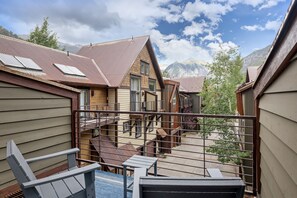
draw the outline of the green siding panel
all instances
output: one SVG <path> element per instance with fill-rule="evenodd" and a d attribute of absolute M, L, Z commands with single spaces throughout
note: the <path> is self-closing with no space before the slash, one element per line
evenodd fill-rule
<path fill-rule="evenodd" d="M 29 110 L 41 109 L 56 108 L 69 107 L 72 105 L 69 103 L 69 99 L 20 99 L 16 100 L 0 100 L 0 112 L 3 111 L 10 111 Z"/>
<path fill-rule="evenodd" d="M 71 116 L 71 110 L 68 106 L 68 108 L 48 109 L 34 110 L 16 111 L 18 112 L 13 111 L 9 112 L 0 112 L 0 124 L 5 123 L 15 122 L 26 121 L 34 120 L 38 119 L 51 118 L 65 116 Z"/>
<path fill-rule="evenodd" d="M 270 182 L 275 182 L 275 184 L 271 183 L 269 185 L 272 192 L 272 194 L 276 194 L 279 187 L 280 192 L 281 191 L 282 196 L 278 195 L 277 197 L 285 197 L 289 198 L 294 197 L 297 193 L 297 186 L 291 178 L 286 171 L 281 165 L 274 155 L 269 149 L 266 144 L 262 141 L 260 150 L 262 155 L 261 156 L 261 170 L 267 179 L 268 177 Z"/>
<path fill-rule="evenodd" d="M 262 96 L 260 101 L 259 108 L 268 111 L 286 118 L 291 120 L 297 122 L 297 92 L 290 92 L 288 93 L 270 94 L 266 94 Z"/>
<path fill-rule="evenodd" d="M 44 118 L 46 119 L 33 120 L 22 122 L 18 122 L 10 123 L 0 124 L 0 137 L 6 135 L 10 134 L 14 134 L 23 132 L 41 129 L 45 129 L 57 126 L 66 125 L 70 125 L 71 123 L 71 117 L 69 116 L 62 116 L 64 117 Z"/>
<path fill-rule="evenodd" d="M 0 99 L 24 99 L 24 98 L 28 99 L 41 98 L 39 99 L 54 98 L 63 98 L 63 97 L 38 91 L 30 89 L 23 88 L 19 87 L 21 88 L 16 87 L 18 88 L 0 88 L 1 96 L 0 94 Z"/>

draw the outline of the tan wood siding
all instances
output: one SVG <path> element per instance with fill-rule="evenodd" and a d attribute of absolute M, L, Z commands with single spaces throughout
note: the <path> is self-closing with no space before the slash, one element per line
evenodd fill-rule
<path fill-rule="evenodd" d="M 261 197 L 295 197 L 297 193 L 297 174 L 296 170 L 297 158 L 297 135 L 296 131 L 297 125 L 297 83 L 296 76 L 297 72 L 296 61 L 292 61 L 285 71 L 265 90 L 264 94 L 260 99 L 259 103 L 260 113 L 260 144 L 261 160 L 260 164 L 261 168 L 261 180 L 262 186 Z"/>
<path fill-rule="evenodd" d="M 132 66 L 127 74 L 124 78 L 122 82 L 121 86 L 128 87 L 126 86 L 130 87 L 130 74 L 142 75 L 141 76 L 141 85 L 142 89 L 148 89 L 149 87 L 149 83 L 148 85 L 149 79 L 155 79 L 156 81 L 156 89 L 158 90 L 162 89 L 160 87 L 160 85 L 157 79 L 156 73 L 154 69 L 150 55 L 146 45 L 145 45 L 134 62 Z M 144 75 L 140 73 L 140 67 L 141 61 L 145 61 L 145 62 L 149 63 L 150 67 L 150 71 L 149 76 Z"/>
<path fill-rule="evenodd" d="M 93 91 L 94 95 L 90 97 L 90 105 L 92 110 L 97 110 L 96 108 L 96 106 L 103 108 L 102 107 L 107 103 L 107 99 L 106 90 L 105 88 L 93 88 L 91 92 L 92 93 Z M 98 110 L 102 110 L 103 109 L 98 109 Z"/>
<path fill-rule="evenodd" d="M 6 161 L 6 142 L 11 139 L 15 141 L 26 158 L 34 157 L 60 151 L 71 148 L 71 101 L 70 99 L 43 92 L 9 84 L 4 82 L 0 82 L 0 165 L 0 189 L 16 183 L 13 175 Z M 35 173 L 39 173 L 65 163 L 66 156 L 30 164 L 31 167 Z"/>

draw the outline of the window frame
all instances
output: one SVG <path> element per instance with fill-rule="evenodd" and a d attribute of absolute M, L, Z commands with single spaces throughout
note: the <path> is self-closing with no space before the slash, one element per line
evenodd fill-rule
<path fill-rule="evenodd" d="M 148 84 L 149 91 L 150 91 L 155 93 L 156 91 L 156 86 L 157 82 L 156 84 L 156 79 L 149 79 Z M 154 90 L 153 92 L 150 88 L 150 84 L 153 83 L 154 85 Z"/>
<path fill-rule="evenodd" d="M 135 138 L 138 138 L 142 136 L 142 121 L 140 119 L 136 119 L 138 120 L 135 120 Z"/>
<path fill-rule="evenodd" d="M 141 60 L 140 63 L 140 74 L 144 75 L 149 76 L 150 72 L 150 64 L 148 62 Z"/>
<path fill-rule="evenodd" d="M 130 111 L 141 111 L 141 76 L 131 75 L 130 78 Z M 132 79 L 138 80 L 139 85 L 138 83 L 139 90 L 132 90 Z M 131 92 L 135 92 L 137 98 L 138 95 L 138 100 L 139 100 L 138 102 L 134 101 L 132 101 L 132 94 L 135 94 Z M 138 103 L 138 108 L 137 106 Z M 135 105 L 134 107 L 132 106 Z"/>
<path fill-rule="evenodd" d="M 127 121 L 123 122 L 123 133 L 125 133 L 130 132 L 131 128 L 130 123 L 130 121 Z"/>

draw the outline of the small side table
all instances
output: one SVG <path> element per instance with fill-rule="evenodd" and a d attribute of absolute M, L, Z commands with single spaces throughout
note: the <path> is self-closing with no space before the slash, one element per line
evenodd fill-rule
<path fill-rule="evenodd" d="M 157 162 L 158 158 L 153 157 L 141 156 L 137 155 L 133 155 L 133 156 L 124 162 L 123 162 L 122 166 L 123 165 L 124 187 L 124 198 L 127 198 L 127 190 L 131 191 L 133 190 L 129 190 L 127 186 L 127 174 L 126 176 L 127 167 L 136 168 L 146 168 L 147 173 L 149 168 L 150 169 L 154 164 L 154 175 L 157 176 Z"/>

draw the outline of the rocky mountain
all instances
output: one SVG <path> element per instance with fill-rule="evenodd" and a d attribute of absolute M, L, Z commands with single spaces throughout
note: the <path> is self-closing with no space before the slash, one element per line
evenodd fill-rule
<path fill-rule="evenodd" d="M 206 64 L 192 59 L 182 62 L 175 62 L 167 66 L 167 68 L 163 71 L 164 77 L 175 78 L 187 77 L 194 76 L 206 76 L 208 72 L 204 65 Z"/>
<path fill-rule="evenodd" d="M 271 45 L 268 45 L 267 47 L 257 50 L 253 52 L 247 56 L 243 58 L 243 71 L 246 71 L 247 67 L 252 66 L 259 66 L 263 64 L 266 59 L 267 56 L 271 47 Z"/>
<path fill-rule="evenodd" d="M 0 27 L 0 34 L 3 35 L 15 38 L 20 38 L 18 36 L 11 31 L 10 31 L 5 28 L 1 26 Z"/>

